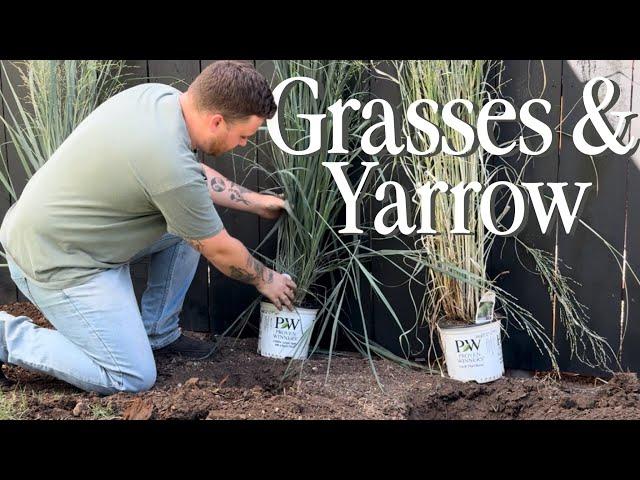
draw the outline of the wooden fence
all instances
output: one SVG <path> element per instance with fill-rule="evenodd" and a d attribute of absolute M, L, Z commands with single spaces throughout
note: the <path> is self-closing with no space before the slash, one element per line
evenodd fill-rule
<path fill-rule="evenodd" d="M 521 235 L 528 243 L 552 253 L 559 259 L 558 268 L 578 282 L 575 288 L 578 300 L 587 308 L 592 328 L 607 339 L 624 370 L 639 371 L 640 355 L 636 347 L 640 342 L 640 285 L 632 276 L 634 270 L 640 278 L 640 152 L 628 158 L 609 155 L 593 159 L 577 151 L 570 136 L 573 126 L 585 113 L 581 100 L 584 84 L 595 76 L 607 76 L 620 86 L 621 94 L 614 111 L 640 111 L 640 89 L 634 87 L 640 77 L 634 61 L 553 61 L 505 61 L 503 94 L 512 100 L 517 108 L 530 98 L 546 98 L 552 106 L 548 124 L 558 131 L 557 147 L 538 157 L 527 170 L 525 181 L 556 182 L 597 182 L 598 188 L 588 198 L 581 218 L 603 237 L 618 251 L 625 254 L 628 263 L 623 271 L 609 249 L 588 228 L 580 227 L 569 237 L 556 224 L 548 235 L 541 235 L 536 222 L 530 221 Z M 562 370 L 590 374 L 602 373 L 571 358 L 558 306 L 526 262 L 522 263 L 512 239 L 497 242 L 491 254 L 490 273 L 494 276 L 508 270 L 508 275 L 500 275 L 499 285 L 514 295 L 522 306 L 530 310 L 548 331 L 559 351 L 559 362 Z M 221 332 L 257 295 L 255 289 L 226 278 L 202 258 L 187 297 L 181 318 L 184 327 L 191 330 Z M 182 90 L 213 60 L 141 60 L 128 62 L 136 67 L 140 78 L 132 82 L 154 81 L 172 84 Z M 536 349 L 526 335 L 509 327 L 509 337 L 504 344 L 506 367 L 530 370 L 547 370 L 550 364 Z M 399 337 L 401 332 L 380 303 L 369 292 L 366 323 L 369 334 L 375 341 L 400 354 Z M 249 248 L 257 247 L 273 223 L 248 214 L 221 209 L 220 214 L 230 234 L 238 238 Z M 259 172 L 243 170 L 228 154 L 217 158 L 203 157 L 204 162 L 251 189 L 261 190 L 270 186 Z M 408 289 L 387 287 L 383 290 L 399 311 L 402 322 L 408 327 L 415 322 Z M 19 193 L 27 183 L 14 150 L 6 143 L 6 131 L 0 129 L 3 152 Z M 0 304 L 25 300 L 11 280 L 6 269 L 0 269 Z M 399 93 L 389 81 L 371 79 L 371 94 L 399 104 Z M 144 291 L 149 258 L 132 265 L 134 286 L 138 299 Z M 373 272 L 389 285 L 400 280 L 395 272 L 384 263 L 373 262 Z M 269 161 L 248 147 L 241 153 L 264 165 Z M 0 219 L 11 203 L 8 194 L 0 191 Z M 254 65 L 268 77 L 271 70 L 270 61 L 254 61 Z M 640 120 L 634 119 L 630 134 L 640 138 Z M 16 70 L 5 62 L 10 81 L 16 82 Z M 7 79 L 2 75 L 0 88 L 9 99 Z M 389 241 L 370 238 L 371 244 L 377 249 Z M 255 319 L 246 334 L 255 336 Z M 417 335 L 426 342 L 426 329 L 420 329 Z M 263 252 L 273 252 L 272 244 L 265 246 Z M 613 361 L 609 367 L 618 369 Z"/>

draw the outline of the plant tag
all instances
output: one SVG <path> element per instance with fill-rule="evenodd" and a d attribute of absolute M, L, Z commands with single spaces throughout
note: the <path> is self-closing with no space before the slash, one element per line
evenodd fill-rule
<path fill-rule="evenodd" d="M 475 323 L 480 324 L 488 323 L 492 321 L 494 317 L 495 293 L 491 291 L 486 291 L 482 296 L 480 300 L 476 314 Z"/>

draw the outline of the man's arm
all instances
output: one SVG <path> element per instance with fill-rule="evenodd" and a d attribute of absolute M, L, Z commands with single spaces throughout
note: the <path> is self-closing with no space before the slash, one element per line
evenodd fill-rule
<path fill-rule="evenodd" d="M 215 170 L 201 162 L 202 169 L 205 175 L 207 184 L 212 201 L 217 205 L 256 214 L 264 218 L 273 219 L 277 218 L 281 213 L 284 208 L 284 199 L 275 196 L 262 194 L 250 190 L 230 180 Z"/>
<path fill-rule="evenodd" d="M 279 309 L 284 305 L 292 311 L 295 294 L 296 284 L 288 277 L 268 268 L 261 262 L 252 256 L 243 244 L 238 240 L 231 236 L 224 229 L 217 234 L 204 240 L 187 240 L 192 246 L 209 260 L 216 268 L 229 277 L 242 282 L 253 285 Z"/>

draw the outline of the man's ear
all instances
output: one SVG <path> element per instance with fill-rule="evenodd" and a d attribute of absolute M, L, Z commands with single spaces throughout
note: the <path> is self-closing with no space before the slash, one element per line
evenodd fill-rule
<path fill-rule="evenodd" d="M 209 126 L 210 131 L 216 131 L 223 124 L 224 120 L 223 116 L 220 114 L 214 114 L 210 116 L 208 124 Z"/>

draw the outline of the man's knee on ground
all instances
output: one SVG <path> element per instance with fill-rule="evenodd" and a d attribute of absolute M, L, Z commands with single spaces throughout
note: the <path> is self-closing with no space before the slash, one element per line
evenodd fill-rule
<path fill-rule="evenodd" d="M 155 385 L 157 378 L 157 372 L 155 363 L 153 363 L 128 374 L 123 377 L 123 383 L 124 391 L 131 392 L 141 392 L 149 390 Z"/>
<path fill-rule="evenodd" d="M 109 376 L 113 377 L 112 385 L 108 387 L 106 391 L 102 392 L 108 395 L 124 392 L 131 393 L 137 393 L 149 390 L 154 386 L 157 378 L 157 372 L 155 363 L 150 363 L 146 365 L 127 372 L 117 373 L 113 372 L 109 372 Z"/>

